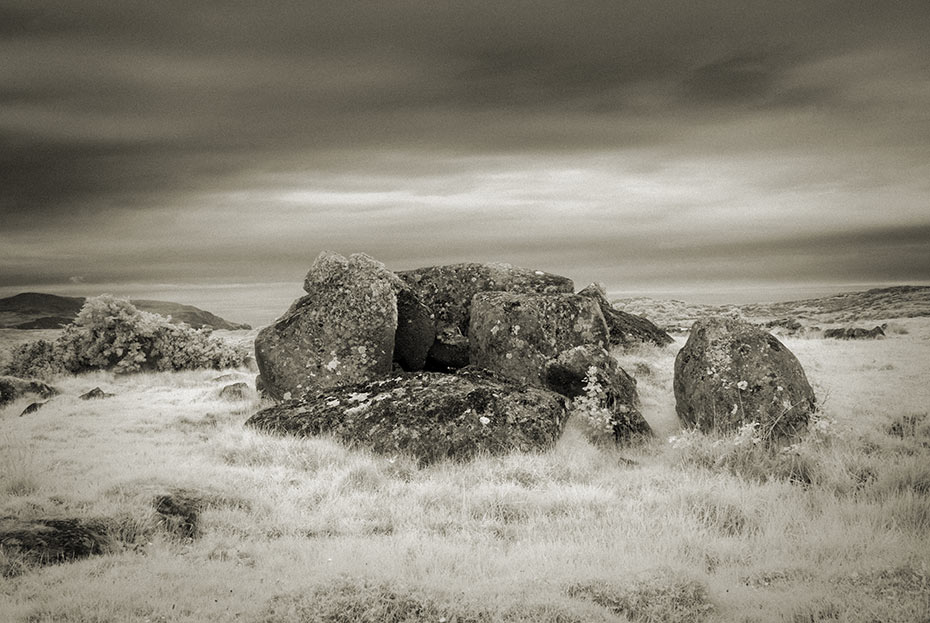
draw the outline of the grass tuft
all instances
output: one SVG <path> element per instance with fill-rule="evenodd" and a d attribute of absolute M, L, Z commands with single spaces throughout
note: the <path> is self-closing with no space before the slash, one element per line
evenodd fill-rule
<path fill-rule="evenodd" d="M 714 612 L 715 608 L 709 599 L 706 587 L 703 583 L 666 572 L 631 584 L 615 584 L 604 582 L 582 583 L 571 586 L 568 590 L 569 596 L 589 600 L 619 615 L 625 616 L 632 621 L 643 623 L 696 623 L 704 620 Z"/>

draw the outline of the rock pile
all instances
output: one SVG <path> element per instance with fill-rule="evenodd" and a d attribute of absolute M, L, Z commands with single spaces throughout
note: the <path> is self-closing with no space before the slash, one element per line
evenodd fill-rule
<path fill-rule="evenodd" d="M 644 339 L 664 344 L 662 336 L 632 337 L 632 330 L 616 329 L 616 317 L 606 320 L 604 309 L 611 309 L 601 291 L 575 294 L 570 278 L 498 263 L 437 266 L 395 273 L 364 253 L 345 257 L 325 251 L 314 262 L 303 285 L 307 295 L 297 300 L 281 318 L 258 334 L 255 346 L 261 391 L 280 402 L 254 415 L 247 423 L 258 428 L 300 434 L 332 433 L 350 443 L 358 443 L 382 453 L 406 452 L 426 462 L 446 457 L 463 458 L 482 451 L 495 452 L 549 448 L 558 438 L 566 420 L 568 399 L 579 396 L 591 373 L 605 388 L 605 404 L 616 416 L 615 434 L 621 441 L 650 430 L 639 412 L 634 379 L 622 371 L 606 350 L 610 345 Z"/>

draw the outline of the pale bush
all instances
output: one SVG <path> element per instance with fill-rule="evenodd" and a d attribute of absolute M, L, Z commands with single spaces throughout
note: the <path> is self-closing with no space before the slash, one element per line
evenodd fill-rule
<path fill-rule="evenodd" d="M 194 330 L 185 325 L 173 325 L 168 319 L 156 314 L 140 311 L 127 300 L 106 295 L 87 300 L 73 323 L 65 328 L 61 336 L 53 342 L 41 340 L 23 345 L 13 352 L 8 369 L 9 374 L 25 377 L 45 377 L 64 372 L 77 373 L 95 369 L 106 369 L 122 373 L 146 370 L 162 371 L 207 368 L 219 369 L 242 365 L 244 353 L 212 337 L 208 329 Z"/>
<path fill-rule="evenodd" d="M 600 382 L 598 370 L 594 365 L 587 369 L 587 376 L 585 380 L 584 393 L 571 401 L 571 411 L 582 424 L 585 436 L 594 443 L 604 443 L 608 441 L 613 441 L 615 420 L 613 415 L 605 405 L 608 403 L 606 390 Z"/>

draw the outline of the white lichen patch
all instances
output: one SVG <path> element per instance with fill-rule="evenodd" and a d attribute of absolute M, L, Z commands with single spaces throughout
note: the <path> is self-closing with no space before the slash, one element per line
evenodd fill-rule
<path fill-rule="evenodd" d="M 337 399 L 331 399 L 325 403 L 327 407 L 336 407 L 340 405 L 342 403 Z"/>
<path fill-rule="evenodd" d="M 334 356 L 331 361 L 327 363 L 324 367 L 330 371 L 334 371 L 339 367 L 340 363 L 338 358 Z"/>
<path fill-rule="evenodd" d="M 361 402 L 367 400 L 370 394 L 366 392 L 362 392 L 358 393 L 351 393 L 348 397 L 348 402 Z"/>

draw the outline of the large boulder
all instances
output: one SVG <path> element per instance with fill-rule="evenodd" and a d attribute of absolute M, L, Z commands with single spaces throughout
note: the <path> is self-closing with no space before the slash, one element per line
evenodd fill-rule
<path fill-rule="evenodd" d="M 756 326 L 737 318 L 716 316 L 698 320 L 692 327 L 690 337 L 676 357 L 674 375 L 674 389 L 677 413 L 683 422 L 705 431 L 734 431 L 744 424 L 756 422 L 765 441 L 790 438 L 804 429 L 815 406 L 815 396 L 802 367 L 795 356 L 775 337 Z"/>
<path fill-rule="evenodd" d="M 548 388 L 569 398 L 592 402 L 592 406 L 598 409 L 606 409 L 611 415 L 614 438 L 618 441 L 627 441 L 650 436 L 653 432 L 639 410 L 639 399 L 636 387 L 636 380 L 624 371 L 605 348 L 593 344 L 586 344 L 562 351 L 557 357 L 548 361 L 543 368 L 543 381 Z"/>
<path fill-rule="evenodd" d="M 485 452 L 531 451 L 549 449 L 561 435 L 566 420 L 565 399 L 553 392 L 522 386 L 485 370 L 466 368 L 451 374 L 421 372 L 397 375 L 386 379 L 327 389 L 259 411 L 247 421 L 248 425 L 264 430 L 306 436 L 329 433 L 347 443 L 365 447 L 385 455 L 408 454 L 424 464 L 447 458 L 466 459 Z"/>
<path fill-rule="evenodd" d="M 12 376 L 0 376 L 0 407 L 20 398 L 30 394 L 39 396 L 42 398 L 47 399 L 59 393 L 56 389 L 42 382 L 34 380 L 24 379 Z"/>
<path fill-rule="evenodd" d="M 435 341 L 436 333 L 436 323 L 432 311 L 419 298 L 412 288 L 395 276 L 393 282 L 397 299 L 398 322 L 394 343 L 394 359 L 405 371 L 419 371 L 425 367 L 428 354 Z"/>
<path fill-rule="evenodd" d="M 590 298 L 573 294 L 519 294 L 507 292 L 483 292 L 475 295 L 472 302 L 469 332 L 470 360 L 473 365 L 500 373 L 520 382 L 545 388 L 544 365 L 567 349 L 591 343 L 601 347 L 608 347 L 608 333 L 604 318 L 596 302 Z"/>
<path fill-rule="evenodd" d="M 570 293 L 574 291 L 574 284 L 570 279 L 542 271 L 526 269 L 503 263 L 462 263 L 449 265 L 427 267 L 397 273 L 435 317 L 437 330 L 436 339 L 429 353 L 428 365 L 430 369 L 442 370 L 458 368 L 468 363 L 468 336 L 471 302 L 476 293 L 490 291 L 503 291 L 521 293 Z"/>
<path fill-rule="evenodd" d="M 606 292 L 601 284 L 592 283 L 577 294 L 589 297 L 597 302 L 604 316 L 609 330 L 610 344 L 615 345 L 630 346 L 639 343 L 653 343 L 659 346 L 664 346 L 674 342 L 673 338 L 667 333 L 645 317 L 635 315 L 615 309 L 606 298 Z"/>
<path fill-rule="evenodd" d="M 388 375 L 391 371 L 397 320 L 397 297 L 395 293 L 395 277 L 379 262 L 364 254 L 354 254 L 347 259 L 333 252 L 322 252 L 314 262 L 306 278 L 304 287 L 308 294 L 296 301 L 284 315 L 259 333 L 255 341 L 255 354 L 265 390 L 274 398 L 280 400 L 301 394 L 309 390 L 359 382 Z"/>

